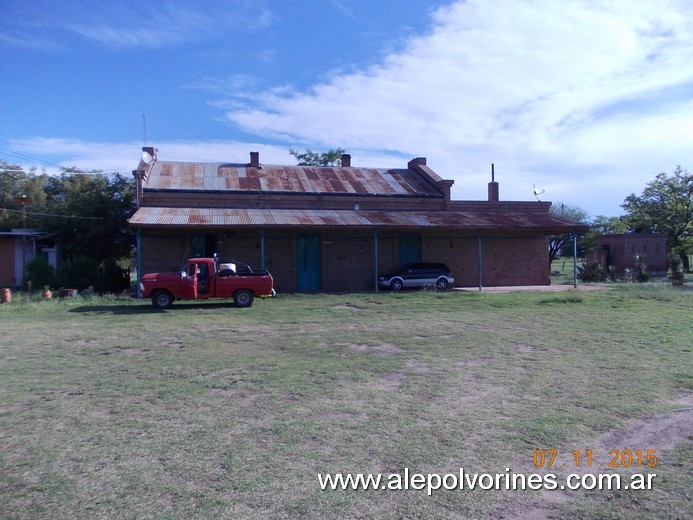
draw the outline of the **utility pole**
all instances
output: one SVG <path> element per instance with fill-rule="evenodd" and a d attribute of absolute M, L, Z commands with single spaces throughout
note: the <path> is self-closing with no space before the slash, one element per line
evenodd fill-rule
<path fill-rule="evenodd" d="M 25 282 L 26 274 L 26 208 L 32 205 L 33 202 L 31 198 L 24 195 L 15 199 L 16 203 L 22 206 L 23 227 L 22 230 L 22 284 L 26 283 Z"/>

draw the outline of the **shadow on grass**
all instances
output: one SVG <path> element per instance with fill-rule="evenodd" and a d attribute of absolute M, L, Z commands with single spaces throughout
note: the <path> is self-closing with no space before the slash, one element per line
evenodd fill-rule
<path fill-rule="evenodd" d="M 167 309 L 157 309 L 150 305 L 83 305 L 69 310 L 69 312 L 76 313 L 103 313 L 125 315 L 158 314 L 175 313 L 179 311 L 187 311 L 192 310 L 205 311 L 222 309 L 226 308 L 233 309 L 237 308 L 233 302 L 223 302 L 219 303 L 186 303 L 175 304 L 171 307 Z"/>

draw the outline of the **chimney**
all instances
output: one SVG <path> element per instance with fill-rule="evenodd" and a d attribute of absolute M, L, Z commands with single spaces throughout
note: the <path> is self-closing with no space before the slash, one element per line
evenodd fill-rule
<path fill-rule="evenodd" d="M 499 184 L 495 180 L 495 170 L 493 162 L 492 165 L 492 181 L 488 185 L 488 202 L 499 202 Z"/>
<path fill-rule="evenodd" d="M 146 147 L 142 147 L 142 152 L 146 152 L 152 159 L 156 160 L 157 156 L 156 154 L 157 150 L 156 148 L 152 147 L 148 147 L 144 146 Z"/>
<path fill-rule="evenodd" d="M 250 152 L 250 166 L 253 167 L 259 168 L 260 167 L 259 156 L 259 152 Z"/>
<path fill-rule="evenodd" d="M 346 168 L 347 167 L 351 167 L 351 155 L 349 154 L 342 154 L 341 157 L 341 166 Z"/>

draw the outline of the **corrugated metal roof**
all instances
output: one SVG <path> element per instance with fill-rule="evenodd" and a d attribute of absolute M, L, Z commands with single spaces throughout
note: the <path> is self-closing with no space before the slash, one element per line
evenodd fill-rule
<path fill-rule="evenodd" d="M 540 230 L 546 233 L 563 233 L 574 230 L 583 231 L 586 226 L 578 225 L 570 220 L 539 212 L 446 211 L 374 211 L 340 210 L 271 209 L 179 208 L 140 207 L 129 221 L 131 226 L 154 227 L 179 226 L 186 227 L 374 227 L 472 229 L 515 229 Z"/>
<path fill-rule="evenodd" d="M 148 173 L 145 189 L 160 190 L 258 191 L 284 193 L 325 193 L 371 195 L 388 195 L 438 197 L 443 196 L 418 173 L 409 169 L 393 169 L 337 167 L 287 166 L 263 165 L 255 168 L 246 164 L 197 163 L 185 162 L 170 162 L 156 161 Z"/>

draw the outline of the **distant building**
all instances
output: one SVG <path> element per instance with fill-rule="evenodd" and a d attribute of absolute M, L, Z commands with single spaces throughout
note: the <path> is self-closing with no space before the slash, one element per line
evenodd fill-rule
<path fill-rule="evenodd" d="M 414 158 L 403 168 L 353 167 L 350 155 L 342 155 L 341 166 L 325 167 L 262 164 L 258 152 L 251 152 L 248 163 L 160 162 L 154 148 L 146 147 L 136 170 L 138 209 L 128 222 L 138 235 L 139 273 L 178 269 L 186 257 L 219 255 L 223 259 L 237 259 L 272 272 L 279 292 L 358 291 L 377 289 L 377 277 L 401 264 L 411 262 L 446 262 L 453 271 L 456 286 L 550 285 L 547 235 L 587 230 L 586 225 L 549 214 L 550 202 L 500 202 L 498 182 L 489 183 L 487 201 L 452 201 L 449 193 L 454 181 L 442 179 L 428 166 L 425 158 Z"/>
<path fill-rule="evenodd" d="M 638 268 L 637 257 L 642 257 L 647 272 L 654 275 L 665 275 L 668 268 L 667 242 L 666 235 L 658 233 L 630 233 L 626 234 L 603 235 L 596 238 L 595 250 L 588 254 L 587 260 L 600 263 L 605 271 L 611 269 L 617 273 L 623 273 L 626 268 L 632 270 Z"/>
<path fill-rule="evenodd" d="M 0 281 L 0 288 L 16 288 L 23 287 L 26 270 L 25 266 L 39 255 L 43 255 L 53 268 L 57 269 L 58 262 L 57 247 L 53 239 L 53 235 L 34 229 L 23 229 L 19 228 L 0 233 Z"/>

